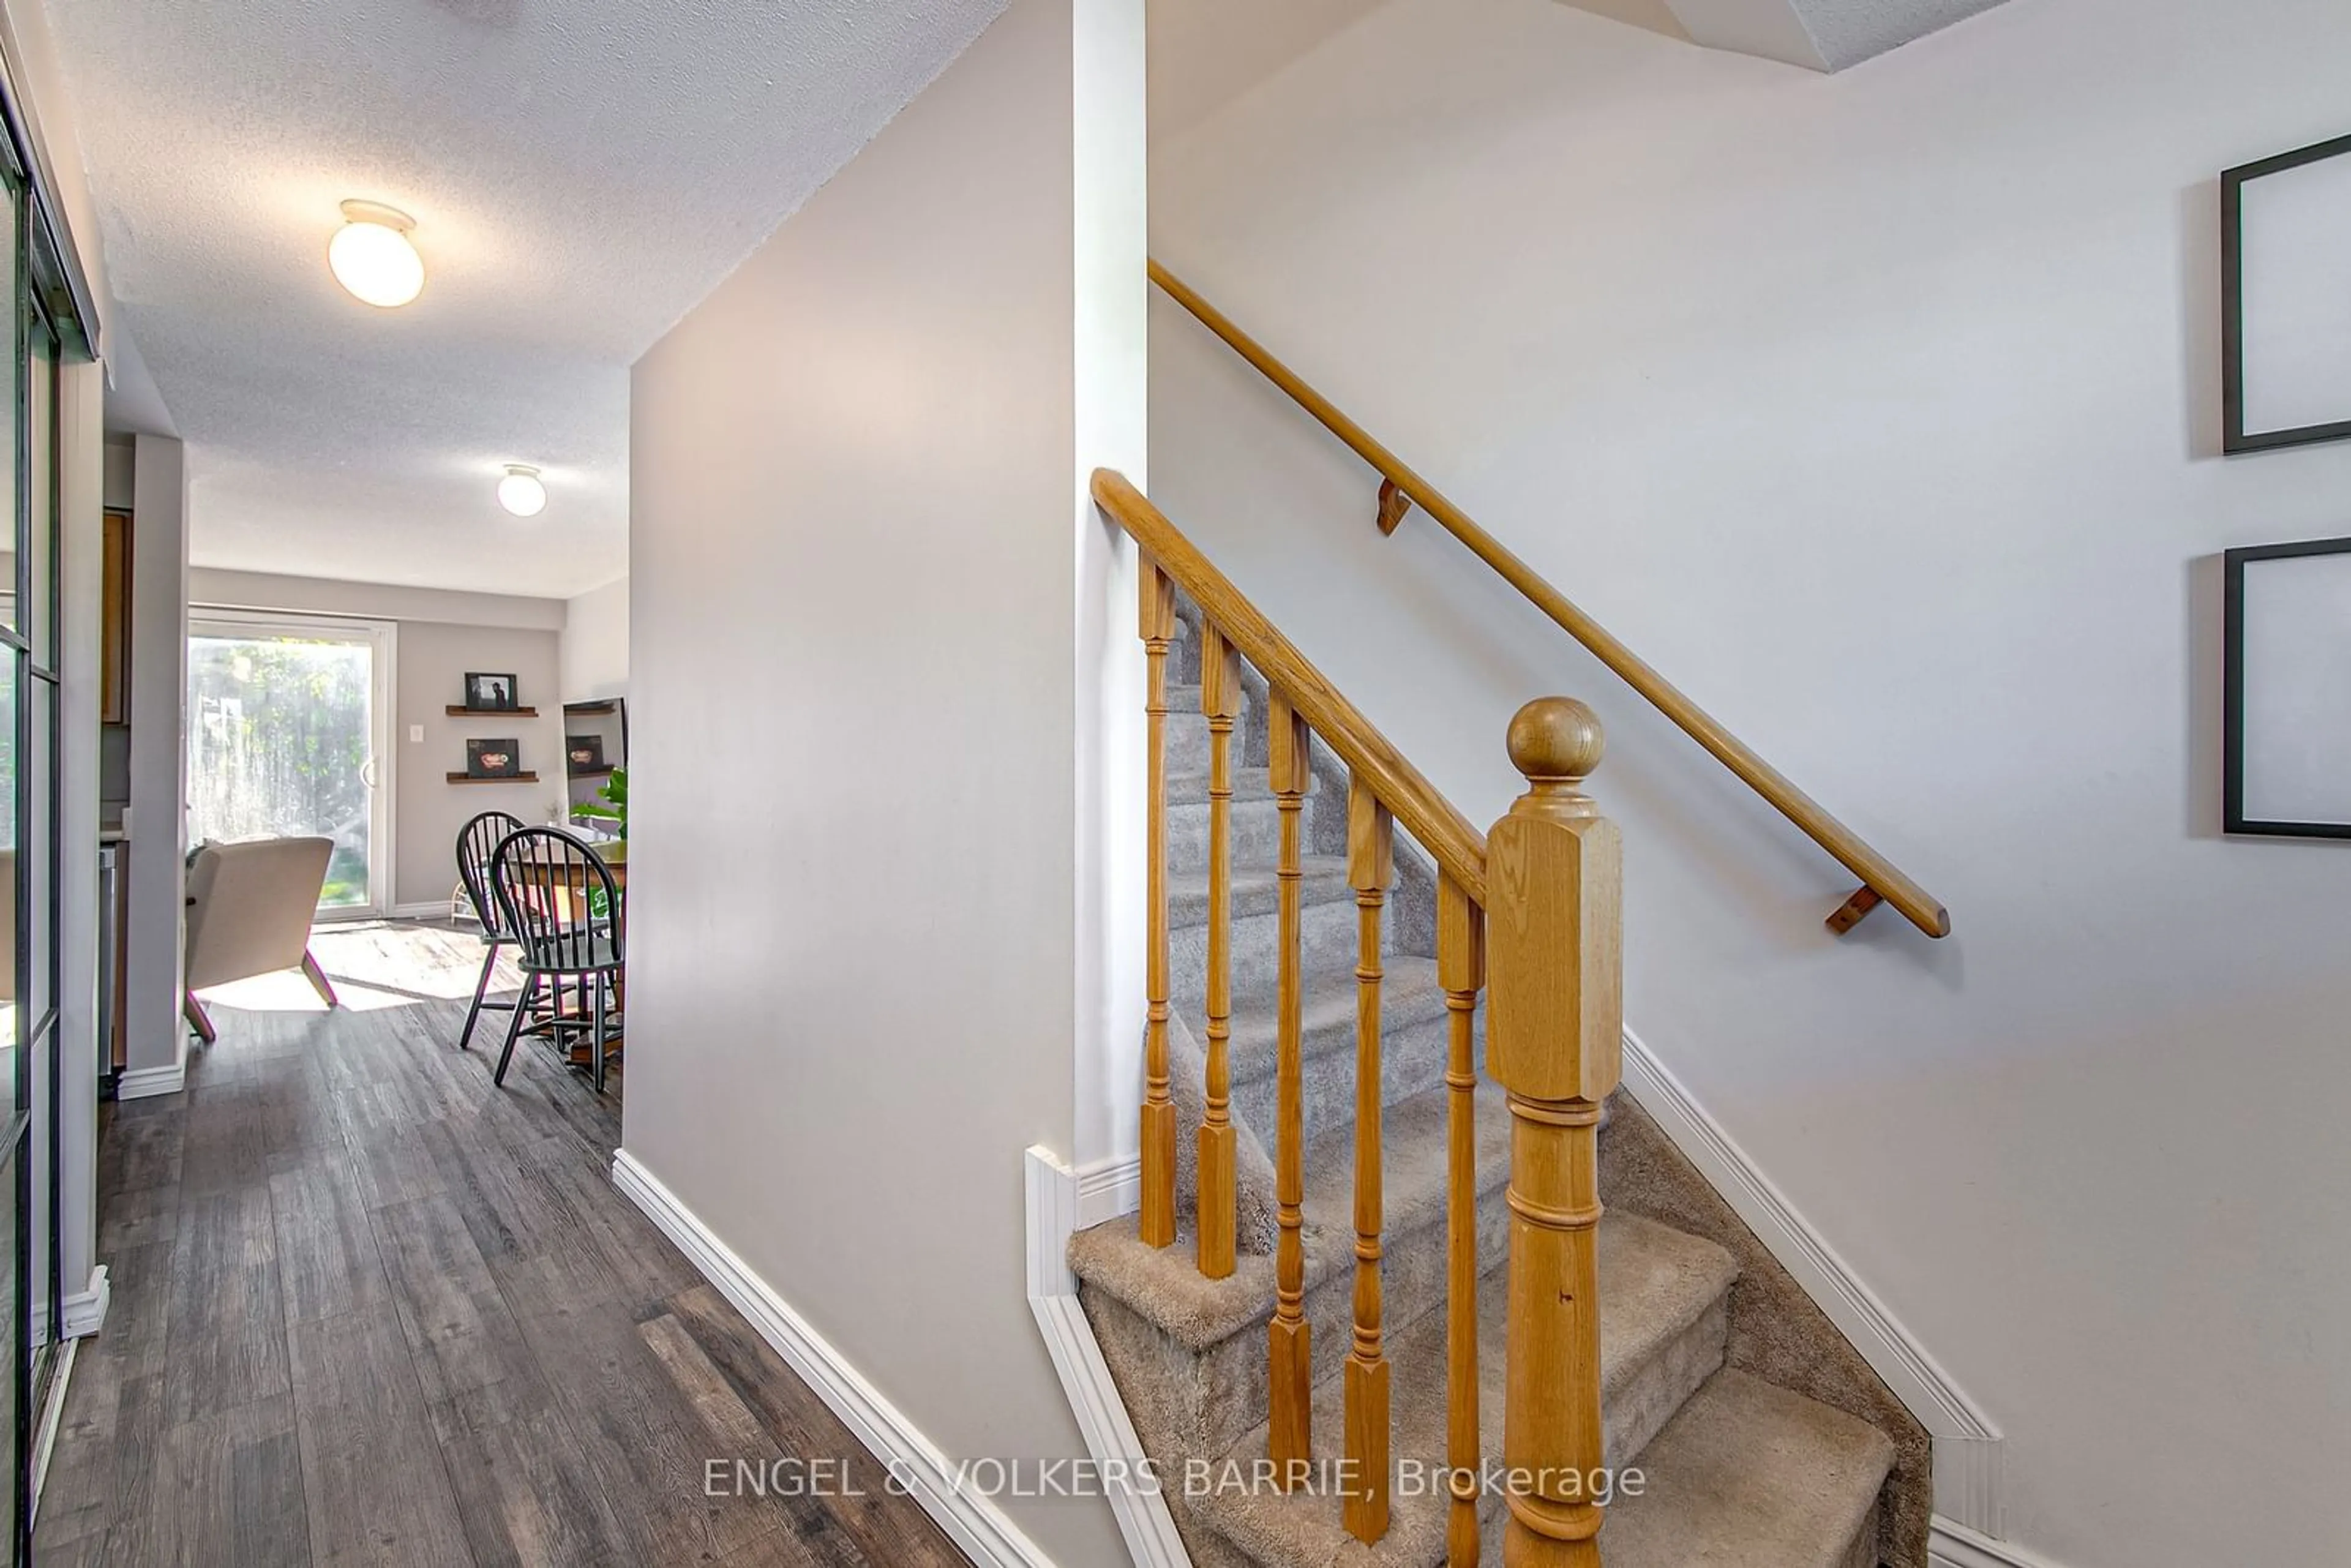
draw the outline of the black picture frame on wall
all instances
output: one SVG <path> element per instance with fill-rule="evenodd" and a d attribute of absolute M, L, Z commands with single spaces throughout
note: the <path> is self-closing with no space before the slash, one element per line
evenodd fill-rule
<path fill-rule="evenodd" d="M 495 738 L 470 738 L 465 741 L 467 776 L 475 779 L 500 779 L 519 778 L 522 772 L 517 739 L 511 737 Z"/>
<path fill-rule="evenodd" d="M 2298 241 L 2280 234 L 2265 247 L 2271 225 L 2262 221 L 2263 181 L 2278 181 L 2323 164 L 2351 186 L 2351 161 L 2336 168 L 2330 161 L 2351 158 L 2351 134 L 2225 171 L 2222 174 L 2223 451 L 2232 455 L 2351 437 L 2351 342 L 2343 342 L 2340 368 L 2329 373 L 2344 385 L 2339 409 L 2330 404 L 2314 418 L 2306 410 L 2283 424 L 2249 430 L 2248 423 L 2269 400 L 2272 373 L 2293 377 L 2294 368 L 2276 364 L 2272 345 L 2280 336 L 2305 348 L 2308 340 L 2296 327 L 2308 298 L 2340 298 L 2343 278 L 2351 273 L 2351 206 L 2331 231 L 2339 238 L 2304 255 Z M 2250 206 L 2255 229 L 2249 257 L 2247 226 Z"/>
<path fill-rule="evenodd" d="M 2351 840 L 2351 537 L 2231 549 L 2224 553 L 2223 828 L 2231 835 Z M 2313 778 L 2341 792 L 2338 816 L 2274 810 L 2280 800 L 2310 799 Z M 2295 562 L 2313 563 L 2312 570 L 2289 580 Z M 2258 586 L 2248 590 L 2249 567 Z"/>
<path fill-rule="evenodd" d="M 514 711 L 520 706 L 516 675 L 511 673 L 466 672 L 465 675 L 465 706 L 470 709 L 480 712 Z"/>

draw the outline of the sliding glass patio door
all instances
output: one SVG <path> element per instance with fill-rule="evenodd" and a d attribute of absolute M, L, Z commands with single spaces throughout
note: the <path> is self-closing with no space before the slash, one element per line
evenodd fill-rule
<path fill-rule="evenodd" d="M 391 884 L 390 806 L 383 765 L 390 745 L 392 627 L 382 622 L 244 614 L 216 610 L 191 614 L 189 643 L 186 747 L 190 842 L 323 835 L 335 844 L 319 908 L 320 918 L 376 915 L 389 910 Z"/>
<path fill-rule="evenodd" d="M 13 1353 L 6 1357 L 8 1521 L 14 1563 L 28 1561 L 33 1433 L 61 1359 L 66 1285 L 61 1273 L 58 1123 L 63 1094 L 95 1092 L 95 1084 L 67 1085 L 60 1078 L 60 878 L 59 419 L 60 322 L 36 281 L 47 255 L 28 237 L 21 172 L 0 166 L 0 289 L 7 299 L 9 363 L 0 373 L 12 441 L 0 497 L 7 520 L 7 559 L 0 567 L 0 1061 L 5 1061 L 5 1133 L 0 1133 L 0 1189 L 14 1197 L 13 1255 L 5 1274 Z"/>

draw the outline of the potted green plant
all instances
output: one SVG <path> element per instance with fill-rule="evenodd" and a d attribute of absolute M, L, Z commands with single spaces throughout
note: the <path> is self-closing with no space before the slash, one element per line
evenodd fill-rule
<path fill-rule="evenodd" d="M 611 843 L 598 846 L 600 852 L 609 862 L 625 862 L 627 855 L 628 785 L 626 767 L 615 767 L 591 800 L 574 805 L 570 811 L 573 818 L 608 821 L 613 824 L 616 838 Z"/>

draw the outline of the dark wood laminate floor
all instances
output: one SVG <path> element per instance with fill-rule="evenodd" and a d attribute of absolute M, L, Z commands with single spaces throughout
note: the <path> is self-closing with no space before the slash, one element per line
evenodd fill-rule
<path fill-rule="evenodd" d="M 99 1145 L 100 1253 L 114 1290 L 105 1332 L 81 1345 L 37 1522 L 38 1563 L 235 1568 L 315 1565 L 585 1564 L 634 1568 L 710 1563 L 732 1568 L 930 1568 L 966 1561 L 818 1399 L 608 1179 L 620 1107 L 528 1045 L 501 1092 L 489 1082 L 495 1049 L 453 1049 L 479 950 L 469 935 L 430 926 L 382 925 L 322 935 L 317 947 L 349 1005 L 314 1011 L 302 983 L 234 991 L 214 1009 L 221 1041 L 193 1055 L 184 1094 L 105 1107 Z M 839 1496 L 705 1496 L 705 1461 L 844 1460 Z"/>

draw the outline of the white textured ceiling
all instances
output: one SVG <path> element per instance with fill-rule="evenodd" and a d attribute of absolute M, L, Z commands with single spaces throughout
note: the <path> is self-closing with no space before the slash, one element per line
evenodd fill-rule
<path fill-rule="evenodd" d="M 1994 6 L 2001 0 L 1792 0 L 1828 68 L 1835 71 L 1893 49 Z"/>
<path fill-rule="evenodd" d="M 979 34 L 1003 0 L 46 0 L 96 199 L 119 312 L 191 450 L 193 559 L 202 566 L 567 596 L 626 570 L 628 366 Z M 413 307 L 379 312 L 345 296 L 324 267 L 324 246 L 349 196 L 386 202 L 412 213 L 430 281 Z M 552 499 L 537 519 L 514 519 L 496 507 L 492 488 L 507 461 L 541 465 Z"/>

